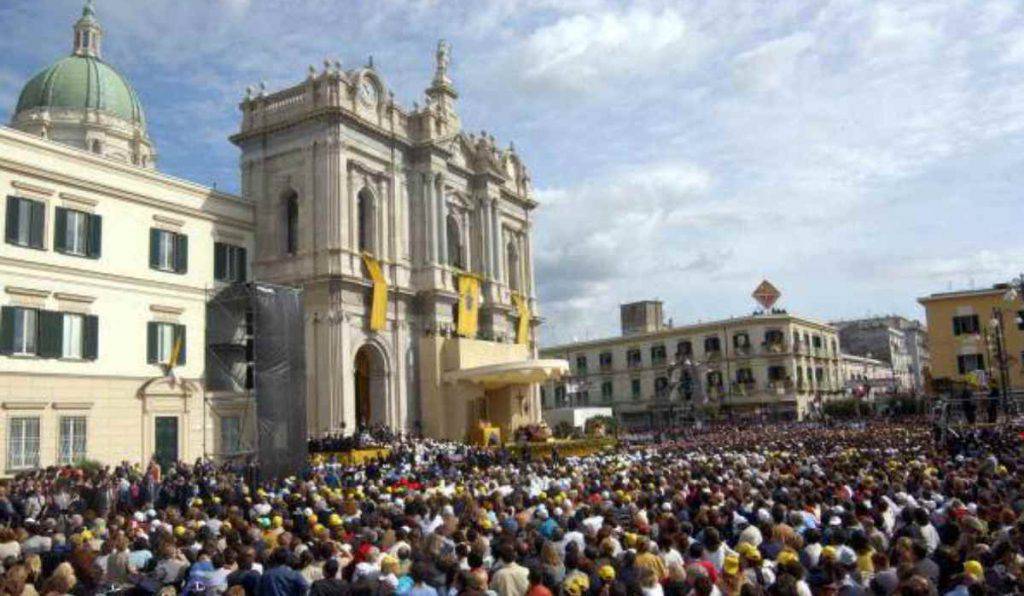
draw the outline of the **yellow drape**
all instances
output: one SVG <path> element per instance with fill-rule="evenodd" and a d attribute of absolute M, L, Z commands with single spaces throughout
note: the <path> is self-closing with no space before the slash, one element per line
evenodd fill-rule
<path fill-rule="evenodd" d="M 373 282 L 371 315 L 370 318 L 370 330 L 379 331 L 385 329 L 386 325 L 387 300 L 388 286 L 381 269 L 380 263 L 368 253 L 363 253 L 362 258 Z"/>
<path fill-rule="evenodd" d="M 530 331 L 531 315 L 528 301 L 525 296 L 515 293 L 511 296 L 519 314 L 519 319 L 517 329 L 516 340 L 518 344 L 528 345 L 530 340 Z"/>
<path fill-rule="evenodd" d="M 464 337 L 475 338 L 478 330 L 478 313 L 480 293 L 480 281 L 478 277 L 463 273 L 458 277 L 459 301 L 457 319 L 457 335 Z"/>

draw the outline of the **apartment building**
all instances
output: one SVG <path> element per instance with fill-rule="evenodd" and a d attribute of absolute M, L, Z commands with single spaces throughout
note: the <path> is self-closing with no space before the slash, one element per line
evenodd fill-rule
<path fill-rule="evenodd" d="M 563 358 L 570 363 L 570 378 L 545 384 L 542 396 L 545 407 L 588 406 L 611 406 L 621 421 L 630 426 L 650 426 L 681 421 L 698 408 L 713 408 L 727 415 L 753 415 L 768 414 L 800 419 L 815 412 L 823 402 L 840 395 L 843 387 L 838 336 L 834 327 L 779 310 L 748 316 L 670 327 L 661 320 L 661 303 L 648 301 L 621 306 L 623 328 L 620 336 L 542 348 L 542 358 Z"/>

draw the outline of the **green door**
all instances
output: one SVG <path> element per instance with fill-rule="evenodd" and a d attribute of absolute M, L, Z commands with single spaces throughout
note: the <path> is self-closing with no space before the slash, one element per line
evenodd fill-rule
<path fill-rule="evenodd" d="M 178 460 L 178 418 L 171 416 L 161 416 L 155 418 L 155 448 L 154 455 L 161 468 L 166 470 Z"/>

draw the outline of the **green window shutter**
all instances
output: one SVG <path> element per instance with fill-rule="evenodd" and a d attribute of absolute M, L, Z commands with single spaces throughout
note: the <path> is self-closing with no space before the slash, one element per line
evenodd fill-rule
<path fill-rule="evenodd" d="M 61 358 L 63 351 L 63 313 L 52 311 L 39 310 L 38 313 L 38 325 L 37 329 L 38 333 L 37 352 L 39 356 L 46 358 Z"/>
<path fill-rule="evenodd" d="M 14 307 L 5 306 L 0 309 L 0 354 L 10 355 L 13 351 L 14 337 L 14 319 L 16 311 Z"/>
<path fill-rule="evenodd" d="M 83 358 L 87 360 L 96 360 L 98 353 L 98 318 L 94 315 L 86 315 L 84 319 L 83 333 L 84 339 L 83 354 Z"/>
<path fill-rule="evenodd" d="M 247 249 L 243 248 L 239 248 L 236 252 L 238 259 L 238 264 L 237 268 L 238 274 L 238 280 L 243 282 L 247 280 Z"/>
<path fill-rule="evenodd" d="M 187 273 L 188 267 L 188 236 L 183 234 L 175 234 L 175 243 L 174 266 L 175 272 L 184 274 Z"/>
<path fill-rule="evenodd" d="M 54 240 L 54 250 L 61 252 L 66 251 L 67 210 L 63 208 L 57 207 L 55 211 Z"/>
<path fill-rule="evenodd" d="M 44 239 L 45 207 L 43 203 L 32 201 L 25 201 L 30 207 L 30 233 L 29 244 L 31 247 L 40 249 L 44 248 Z"/>
<path fill-rule="evenodd" d="M 101 256 L 102 244 L 102 216 L 96 215 L 90 215 L 88 219 L 88 229 L 87 256 L 91 258 L 97 259 Z"/>
<path fill-rule="evenodd" d="M 157 353 L 157 322 L 147 322 L 147 363 L 152 364 L 158 364 Z"/>
<path fill-rule="evenodd" d="M 215 242 L 214 251 L 214 268 L 215 280 L 221 281 L 225 281 L 226 274 L 227 254 L 227 248 L 225 244 L 219 242 Z"/>
<path fill-rule="evenodd" d="M 21 200 L 16 197 L 7 197 L 6 211 L 5 238 L 8 243 L 17 243 L 17 233 L 19 208 Z"/>
<path fill-rule="evenodd" d="M 184 325 L 175 325 L 174 328 L 175 338 L 175 342 L 180 342 L 180 348 L 178 355 L 177 366 L 184 366 L 186 363 L 186 347 L 187 343 L 186 338 L 186 329 Z"/>
<path fill-rule="evenodd" d="M 149 259 L 150 267 L 157 270 L 159 263 L 159 257 L 160 237 L 161 231 L 152 227 L 150 230 L 150 248 Z"/>

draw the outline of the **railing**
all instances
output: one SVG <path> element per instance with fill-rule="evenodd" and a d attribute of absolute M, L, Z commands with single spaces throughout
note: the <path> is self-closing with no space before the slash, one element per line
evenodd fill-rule
<path fill-rule="evenodd" d="M 736 355 L 748 356 L 753 353 L 753 348 L 750 344 L 739 346 L 734 348 Z"/>
<path fill-rule="evenodd" d="M 715 349 L 713 350 L 707 350 L 705 353 L 706 358 L 709 360 L 716 360 L 722 358 L 722 351 L 719 349 Z"/>
<path fill-rule="evenodd" d="M 787 349 L 786 345 L 784 341 L 780 341 L 778 342 L 762 342 L 762 352 L 768 354 L 781 354 L 785 353 Z"/>

